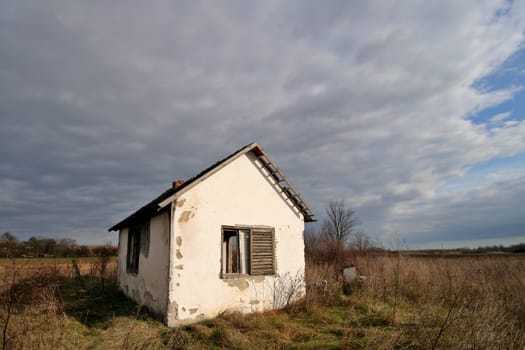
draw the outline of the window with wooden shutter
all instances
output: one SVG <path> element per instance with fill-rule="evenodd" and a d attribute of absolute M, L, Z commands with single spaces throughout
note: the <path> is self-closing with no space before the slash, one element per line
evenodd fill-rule
<path fill-rule="evenodd" d="M 221 273 L 223 277 L 233 277 L 241 275 L 273 275 L 275 271 L 274 242 L 274 230 L 270 228 L 263 228 L 228 226 L 223 226 L 222 230 L 221 261 L 222 266 Z"/>

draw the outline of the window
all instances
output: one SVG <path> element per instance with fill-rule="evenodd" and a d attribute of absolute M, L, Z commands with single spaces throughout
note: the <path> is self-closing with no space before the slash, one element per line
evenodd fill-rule
<path fill-rule="evenodd" d="M 141 243 L 141 236 L 149 232 L 149 221 L 146 224 L 131 226 L 128 230 L 127 262 L 126 264 L 128 273 L 138 273 L 139 263 L 139 259 Z"/>
<path fill-rule="evenodd" d="M 274 242 L 274 230 L 269 228 L 237 227 L 223 227 L 222 232 L 222 276 L 249 275 L 273 275 L 275 271 Z"/>

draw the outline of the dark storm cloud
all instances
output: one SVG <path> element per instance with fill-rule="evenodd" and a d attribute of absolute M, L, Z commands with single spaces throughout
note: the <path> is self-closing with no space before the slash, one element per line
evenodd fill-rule
<path fill-rule="evenodd" d="M 0 229 L 24 236 L 43 234 L 69 236 L 84 242 L 114 238 L 104 230 L 168 187 L 172 179 L 189 177 L 252 139 L 260 141 L 305 196 L 320 218 L 328 200 L 343 198 L 357 210 L 367 231 L 373 235 L 406 232 L 411 238 L 433 219 L 418 212 L 418 207 L 433 206 L 433 212 L 447 214 L 446 198 L 435 191 L 450 179 L 463 174 L 468 165 L 525 151 L 524 122 L 493 132 L 464 119 L 469 113 L 513 98 L 513 88 L 483 93 L 472 88 L 474 82 L 491 72 L 520 47 L 524 32 L 523 4 L 493 1 L 479 2 L 412 3 L 389 5 L 371 2 L 265 2 L 260 4 L 157 1 L 153 4 L 140 2 L 39 2 L 13 1 L 0 4 Z M 419 236 L 428 241 L 464 226 L 469 239 L 483 222 L 468 224 L 460 217 Z M 501 198 L 498 212 L 517 212 Z"/>

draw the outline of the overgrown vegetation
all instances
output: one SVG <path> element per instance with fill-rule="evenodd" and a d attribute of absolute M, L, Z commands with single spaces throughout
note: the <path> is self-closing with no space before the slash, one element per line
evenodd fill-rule
<path fill-rule="evenodd" d="M 115 248 L 78 246 L 74 241 L 34 238 L 22 243 L 8 232 L 0 236 L 0 254 L 7 258 L 0 261 L 0 333 L 2 349 L 296 349 L 525 349 L 525 255 L 507 253 L 521 250 L 523 245 L 498 250 L 499 254 L 483 254 L 482 250 L 407 252 L 385 250 L 357 228 L 359 221 L 354 211 L 340 201 L 329 203 L 326 220 L 317 232 L 310 232 L 305 235 L 306 269 L 305 273 L 306 295 L 300 302 L 294 303 L 296 291 L 303 289 L 302 276 L 280 276 L 274 286 L 275 305 L 283 310 L 247 315 L 226 311 L 217 318 L 178 328 L 168 328 L 148 314 L 147 310 L 127 299 L 118 289 L 116 282 L 116 261 L 109 256 L 116 254 Z M 361 276 L 348 280 L 343 277 L 343 268 L 353 266 Z M 66 256 L 74 259 L 40 258 L 51 256 Z M 99 257 L 82 259 L 76 257 L 93 255 Z M 14 259 L 21 256 L 32 258 Z"/>
<path fill-rule="evenodd" d="M 71 262 L 62 259 L 6 260 L 0 265 L 0 324 L 4 349 L 212 349 L 281 349 L 522 349 L 525 345 L 525 257 L 518 255 L 483 255 L 467 257 L 428 257 L 343 250 L 341 260 L 356 265 L 360 274 L 367 277 L 351 284 L 347 294 L 342 293 L 344 283 L 338 270 L 328 262 L 318 264 L 308 260 L 306 273 L 307 283 L 307 296 L 301 303 L 289 305 L 285 310 L 248 315 L 226 312 L 215 319 L 184 327 L 169 329 L 120 293 L 115 284 L 116 265 L 114 260 L 93 259 L 78 261 L 79 276 Z"/>

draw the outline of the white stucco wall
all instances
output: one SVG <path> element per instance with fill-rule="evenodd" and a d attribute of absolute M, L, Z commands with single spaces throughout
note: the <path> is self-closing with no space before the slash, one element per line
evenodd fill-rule
<path fill-rule="evenodd" d="M 275 308 L 274 294 L 278 282 L 298 277 L 300 281 L 300 293 L 304 292 L 303 276 L 304 272 L 304 224 L 301 214 L 289 202 L 284 200 L 277 187 L 271 184 L 267 174 L 256 161 L 256 157 L 249 153 L 240 157 L 179 197 L 174 205 L 172 235 L 172 255 L 169 288 L 169 303 L 167 321 L 169 326 L 193 322 L 200 319 L 214 317 L 221 312 L 231 310 L 246 312 Z M 259 276 L 221 279 L 221 225 L 266 226 L 273 227 L 275 231 L 275 249 L 277 277 L 269 276 Z"/>
<path fill-rule="evenodd" d="M 118 276 L 119 285 L 123 292 L 139 304 L 147 307 L 160 316 L 165 316 L 168 303 L 167 295 L 168 289 L 169 255 L 169 213 L 166 212 L 151 218 L 150 223 L 149 244 L 141 239 L 141 247 L 140 252 L 138 274 L 130 273 L 126 273 L 126 265 L 128 229 L 122 229 L 119 234 L 119 243 Z"/>

